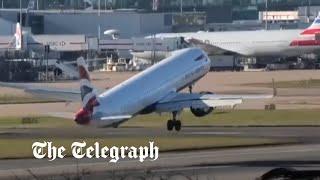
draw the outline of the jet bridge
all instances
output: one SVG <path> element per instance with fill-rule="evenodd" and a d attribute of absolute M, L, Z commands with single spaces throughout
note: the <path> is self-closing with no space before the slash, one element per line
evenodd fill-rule
<path fill-rule="evenodd" d="M 0 36 L 0 51 L 7 51 L 7 50 L 12 48 L 13 50 L 14 46 L 10 45 L 12 44 L 14 39 L 13 38 L 12 36 Z"/>
<path fill-rule="evenodd" d="M 102 50 L 108 50 L 112 49 L 119 50 L 130 50 L 134 52 L 151 51 L 174 51 L 172 50 L 180 49 L 182 43 L 181 38 L 164 38 L 166 39 L 158 38 L 133 38 L 131 39 L 101 39 L 99 42 L 99 49 Z"/>
<path fill-rule="evenodd" d="M 123 52 L 130 52 L 130 57 L 133 56 L 133 60 L 136 61 L 145 60 L 148 64 L 156 62 L 161 60 L 168 56 L 173 51 L 181 48 L 186 44 L 182 38 L 156 38 L 150 37 L 148 38 L 143 38 L 121 39 L 113 39 L 111 40 L 103 39 L 99 41 L 99 48 L 100 52 L 105 51 L 113 50 L 117 52 L 121 57 L 125 57 L 128 55 L 124 55 Z"/>

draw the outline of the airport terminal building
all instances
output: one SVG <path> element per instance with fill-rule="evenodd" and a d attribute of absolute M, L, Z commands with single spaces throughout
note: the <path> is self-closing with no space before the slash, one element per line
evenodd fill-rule
<path fill-rule="evenodd" d="M 261 12 L 267 11 L 297 11 L 299 18 L 302 22 L 310 22 L 318 14 L 320 2 L 316 0 L 308 0 L 304 1 L 296 0 L 269 0 L 267 5 L 265 0 L 186 0 L 182 1 L 178 0 L 171 1 L 165 0 L 157 0 L 153 1 L 147 0 L 130 0 L 126 1 L 120 0 L 61 0 L 59 1 L 31 0 L 22 2 L 21 6 L 23 15 L 22 18 L 23 25 L 30 27 L 33 34 L 84 34 L 90 36 L 101 36 L 106 29 L 119 29 L 123 38 L 141 36 L 154 33 L 176 31 L 192 31 L 204 30 L 215 31 L 232 29 L 234 28 L 220 28 L 219 24 L 231 24 L 238 23 L 234 27 L 242 29 L 246 26 L 251 30 L 250 24 L 255 24 L 256 28 L 264 28 L 258 24 L 261 23 Z M 2 21 L 8 21 L 14 24 L 19 20 L 19 0 L 1 0 L 0 23 L 5 30 L 0 30 L 0 35 L 8 35 L 8 31 L 13 28 Z M 187 27 L 178 15 L 191 13 L 198 24 L 192 24 Z M 238 21 L 246 25 L 240 28 Z M 186 21 L 191 21 L 189 16 Z M 292 29 L 300 26 L 293 26 Z M 127 20 L 129 16 L 130 21 Z"/>
<path fill-rule="evenodd" d="M 36 59 L 40 60 L 47 59 L 56 59 L 60 61 L 71 61 L 83 54 L 88 58 L 102 58 L 108 56 L 114 57 L 115 51 L 118 58 L 131 59 L 130 48 L 134 47 L 139 51 L 150 50 L 154 52 L 158 50 L 166 51 L 178 49 L 182 44 L 182 39 L 171 39 L 165 42 L 154 40 L 147 41 L 142 39 L 147 36 L 152 36 L 158 33 L 174 32 L 223 31 L 255 30 L 268 29 L 301 29 L 307 27 L 317 15 L 320 10 L 320 2 L 314 0 L 302 1 L 292 0 L 288 1 L 284 0 L 280 1 L 269 0 L 267 5 L 264 0 L 186 0 L 181 4 L 180 0 L 171 1 L 163 0 L 150 1 L 144 0 L 137 1 L 105 0 L 72 0 L 50 1 L 38 0 L 22 1 L 21 8 L 18 0 L 0 0 L 1 5 L 0 14 L 0 41 L 6 41 L 0 44 L 0 58 L 5 60 L 12 59 Z M 11 44 L 16 28 L 16 22 L 21 22 L 24 37 L 23 41 L 28 49 L 22 52 L 7 52 L 6 47 Z M 239 69 L 234 67 L 237 60 L 233 57 L 218 56 L 214 59 L 219 59 L 219 63 L 211 63 L 218 69 Z M 108 30 L 117 30 L 119 40 L 114 40 L 111 36 L 103 34 Z M 254 64 L 258 62 L 253 56 L 248 60 L 240 60 L 246 64 Z M 42 45 L 49 45 L 51 52 L 45 52 Z M 149 55 L 155 57 L 155 52 Z M 36 52 L 33 47 L 38 47 Z"/>
<path fill-rule="evenodd" d="M 141 13 L 134 10 L 128 10 L 120 11 L 114 10 L 97 12 L 99 11 L 66 11 L 62 12 L 58 11 L 30 11 L 27 18 L 25 13 L 23 17 L 27 19 L 23 24 L 30 27 L 33 34 L 84 34 L 88 36 L 101 36 L 105 30 L 112 29 L 116 29 L 120 30 L 121 34 L 124 38 L 162 32 L 168 32 L 171 26 L 170 17 L 171 14 L 163 13 Z M 6 22 L 11 20 L 18 16 L 16 12 L 3 12 L 0 19 Z M 7 30 L 6 32 L 1 32 L 2 35 L 9 35 Z M 14 24 L 15 20 L 10 22 Z M 127 21 L 129 17 L 131 21 Z"/>

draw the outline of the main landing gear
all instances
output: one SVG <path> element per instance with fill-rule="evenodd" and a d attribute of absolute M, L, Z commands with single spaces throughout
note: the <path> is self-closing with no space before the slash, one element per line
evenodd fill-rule
<path fill-rule="evenodd" d="M 168 131 L 172 131 L 173 129 L 173 127 L 176 131 L 180 131 L 181 129 L 181 121 L 176 119 L 176 118 L 178 114 L 178 112 L 173 112 L 172 115 L 173 113 L 173 118 L 172 120 L 168 120 L 167 123 L 167 127 Z"/>
<path fill-rule="evenodd" d="M 193 86 L 191 85 L 189 86 L 188 87 L 190 95 L 191 93 L 192 95 Z"/>

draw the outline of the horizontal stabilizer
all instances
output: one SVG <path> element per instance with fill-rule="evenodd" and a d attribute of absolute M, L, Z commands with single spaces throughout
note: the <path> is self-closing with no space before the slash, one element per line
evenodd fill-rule
<path fill-rule="evenodd" d="M 119 115 L 115 116 L 109 116 L 100 118 L 100 119 L 105 121 L 109 121 L 116 120 L 114 121 L 119 120 L 124 120 L 132 118 L 132 115 Z"/>
<path fill-rule="evenodd" d="M 29 93 L 37 97 L 43 98 L 47 98 L 65 101 L 77 102 L 80 101 L 80 92 L 79 90 L 69 89 L 59 89 L 55 88 L 45 87 L 40 86 L 26 83 L 12 83 L 0 82 L 0 86 L 2 87 L 6 87 L 24 90 L 27 93 Z"/>

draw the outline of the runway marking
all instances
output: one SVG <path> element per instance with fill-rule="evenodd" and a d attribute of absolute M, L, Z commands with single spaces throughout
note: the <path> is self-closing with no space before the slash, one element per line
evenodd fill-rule
<path fill-rule="evenodd" d="M 183 134 L 200 135 L 238 135 L 243 133 L 240 132 L 218 132 L 210 131 L 212 132 L 208 131 L 210 132 L 187 132 L 183 133 Z"/>
<path fill-rule="evenodd" d="M 319 148 L 309 148 L 297 147 L 303 149 L 289 150 L 282 150 L 279 148 L 290 148 L 288 145 L 287 147 L 271 148 L 250 149 L 246 149 L 232 150 L 235 152 L 229 152 L 222 154 L 224 151 L 219 151 L 203 153 L 203 152 L 198 153 L 196 152 L 177 154 L 168 154 L 164 155 L 167 157 L 160 156 L 159 160 L 164 161 L 170 160 L 171 161 L 174 159 L 180 159 L 195 158 L 199 159 L 200 158 L 214 158 L 230 156 L 252 155 L 266 154 L 287 153 L 302 152 L 306 152 L 319 151 Z M 81 163 L 77 166 L 83 166 L 87 167 L 94 166 L 100 166 L 105 165 L 108 163 L 106 162 L 92 162 L 94 163 L 88 162 L 90 163 Z M 40 167 L 41 168 L 65 168 L 76 167 L 77 165 L 71 164 L 66 164 L 64 165 L 60 165 L 48 166 Z M 130 163 L 134 163 L 135 164 L 137 163 L 133 160 L 125 159 L 121 161 L 118 162 Z M 261 151 L 259 152 L 238 152 L 241 151 L 247 151 L 245 150 L 252 151 Z M 274 152 L 268 152 L 268 150 L 272 150 Z M 40 168 L 35 167 L 34 166 L 35 170 Z M 280 151 L 276 151 L 276 149 L 280 149 Z M 147 162 L 152 163 L 151 161 L 147 161 Z M 319 145 L 315 147 L 320 147 Z"/>

